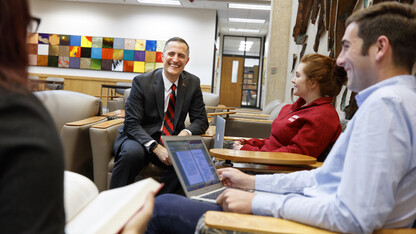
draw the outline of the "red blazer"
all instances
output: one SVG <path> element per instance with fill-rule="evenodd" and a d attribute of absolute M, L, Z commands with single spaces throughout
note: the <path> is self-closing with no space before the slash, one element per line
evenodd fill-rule
<path fill-rule="evenodd" d="M 240 150 L 278 152 L 288 152 L 309 155 L 317 158 L 330 144 L 335 142 L 342 130 L 340 123 L 339 117 L 335 109 L 331 104 L 333 98 L 327 97 L 323 97 L 312 102 L 309 105 L 301 107 L 306 103 L 301 97 L 293 104 L 284 106 L 280 112 L 277 118 L 273 121 L 271 129 L 271 136 L 263 140 L 257 139 L 244 140 L 244 145 Z"/>

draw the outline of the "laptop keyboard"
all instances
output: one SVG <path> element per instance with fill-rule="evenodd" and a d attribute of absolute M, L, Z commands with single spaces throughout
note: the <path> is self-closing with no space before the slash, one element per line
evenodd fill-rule
<path fill-rule="evenodd" d="M 216 200 L 219 195 L 226 189 L 224 188 L 222 189 L 221 189 L 212 193 L 207 194 L 203 196 L 200 197 L 202 198 Z"/>

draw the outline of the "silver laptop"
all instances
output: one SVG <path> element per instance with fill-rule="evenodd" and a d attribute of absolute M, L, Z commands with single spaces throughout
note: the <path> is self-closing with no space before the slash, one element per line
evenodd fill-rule
<path fill-rule="evenodd" d="M 185 137 L 175 136 L 164 136 L 163 134 L 162 139 L 164 145 L 169 153 L 170 159 L 183 189 L 187 197 L 192 199 L 215 203 L 218 196 L 226 188 L 220 180 L 215 167 L 209 154 L 207 149 L 204 144 L 201 136 L 189 136 Z"/>
<path fill-rule="evenodd" d="M 214 148 L 223 148 L 223 144 L 225 128 L 226 120 L 220 116 L 216 116 L 216 132 L 214 136 L 215 137 L 214 142 Z"/>

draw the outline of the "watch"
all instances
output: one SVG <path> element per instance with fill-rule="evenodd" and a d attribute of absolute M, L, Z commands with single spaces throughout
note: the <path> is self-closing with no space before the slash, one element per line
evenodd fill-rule
<path fill-rule="evenodd" d="M 151 154 L 156 147 L 157 147 L 158 143 L 155 141 L 152 143 L 151 144 L 149 147 L 149 151 Z"/>

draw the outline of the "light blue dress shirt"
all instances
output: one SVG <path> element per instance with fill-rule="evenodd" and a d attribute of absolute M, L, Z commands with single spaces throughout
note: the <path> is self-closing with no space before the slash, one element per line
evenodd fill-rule
<path fill-rule="evenodd" d="M 256 190 L 271 192 L 257 194 L 252 203 L 252 210 L 254 214 L 278 217 L 344 233 L 370 233 L 374 230 L 382 228 L 410 227 L 416 217 L 416 79 L 412 76 L 397 76 L 378 83 L 360 92 L 356 97 L 359 109 L 335 144 L 322 167 L 311 171 L 302 171 L 289 174 L 257 175 L 255 181 Z"/>

